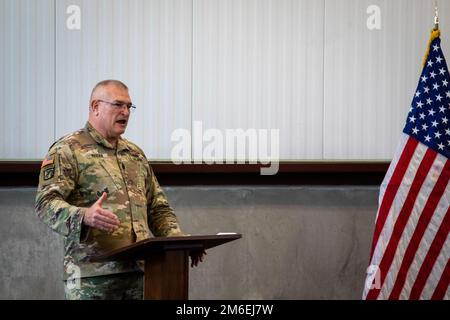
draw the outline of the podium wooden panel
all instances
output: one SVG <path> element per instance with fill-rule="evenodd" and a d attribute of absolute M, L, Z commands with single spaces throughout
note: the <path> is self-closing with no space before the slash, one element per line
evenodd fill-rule
<path fill-rule="evenodd" d="M 189 255 L 191 251 L 202 251 L 241 238 L 241 234 L 227 234 L 225 235 L 207 235 L 172 237 L 159 237 L 151 238 L 137 242 L 131 245 L 108 252 L 91 258 L 91 261 L 110 261 L 141 260 L 145 260 L 144 289 L 144 299 L 184 300 L 188 300 L 189 284 Z"/>

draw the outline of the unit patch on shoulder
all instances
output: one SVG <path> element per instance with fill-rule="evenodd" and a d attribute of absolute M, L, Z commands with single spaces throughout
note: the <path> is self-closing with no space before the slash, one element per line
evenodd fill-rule
<path fill-rule="evenodd" d="M 47 165 L 49 166 L 45 168 L 43 174 L 44 176 L 44 180 L 48 180 L 54 177 L 55 171 L 55 169 L 54 165 Z"/>

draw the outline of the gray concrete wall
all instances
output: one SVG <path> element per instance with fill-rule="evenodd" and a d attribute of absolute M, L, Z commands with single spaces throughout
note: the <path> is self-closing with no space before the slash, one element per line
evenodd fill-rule
<path fill-rule="evenodd" d="M 360 299 L 367 266 L 377 204 L 378 187 L 229 187 L 175 187 L 165 188 L 170 201 L 180 219 L 185 232 L 193 234 L 214 234 L 218 232 L 236 232 L 244 234 L 242 239 L 209 250 L 204 263 L 190 272 L 190 299 Z M 62 239 L 38 220 L 33 211 L 35 188 L 0 188 L 0 299 L 63 299 L 62 274 Z"/>

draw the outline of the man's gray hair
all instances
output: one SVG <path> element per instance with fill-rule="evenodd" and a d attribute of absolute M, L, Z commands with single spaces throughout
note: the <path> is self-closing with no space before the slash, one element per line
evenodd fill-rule
<path fill-rule="evenodd" d="M 114 85 L 121 88 L 128 90 L 128 87 L 122 82 L 118 80 L 109 79 L 107 80 L 103 80 L 96 84 L 91 93 L 90 100 L 91 102 L 95 91 L 99 88 L 101 87 L 105 87 L 110 85 Z"/>

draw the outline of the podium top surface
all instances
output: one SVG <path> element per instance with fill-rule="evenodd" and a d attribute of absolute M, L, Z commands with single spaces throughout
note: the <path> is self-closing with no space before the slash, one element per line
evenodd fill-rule
<path fill-rule="evenodd" d="M 90 261 L 95 262 L 110 261 L 133 260 L 143 260 L 150 256 L 152 253 L 170 250 L 206 250 L 228 242 L 236 240 L 243 236 L 240 234 L 225 234 L 221 235 L 203 235 L 187 236 L 165 237 L 154 237 L 137 242 L 131 245 L 116 249 L 106 253 L 96 256 L 90 257 Z"/>

